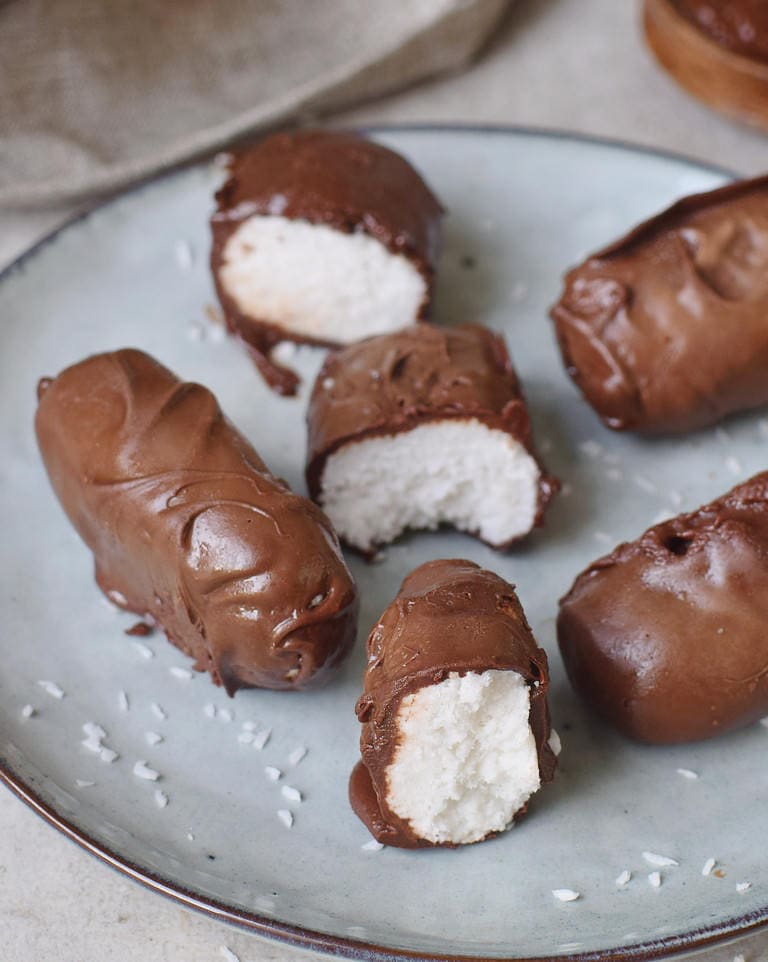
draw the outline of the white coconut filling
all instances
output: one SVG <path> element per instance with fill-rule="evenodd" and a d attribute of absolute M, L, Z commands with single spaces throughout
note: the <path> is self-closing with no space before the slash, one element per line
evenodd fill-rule
<path fill-rule="evenodd" d="M 423 276 L 405 256 L 391 253 L 382 243 L 362 232 L 347 234 L 330 227 L 282 217 L 257 215 L 246 219 L 226 242 L 219 271 L 219 281 L 244 315 L 279 325 L 293 335 L 347 344 L 360 339 L 405 327 L 415 321 L 427 290 Z"/>
<path fill-rule="evenodd" d="M 420 838 L 437 843 L 467 844 L 509 827 L 514 816 L 540 786 L 537 750 L 529 722 L 530 700 L 528 685 L 518 672 L 490 670 L 461 676 L 453 671 L 443 682 L 422 688 L 404 697 L 397 712 L 398 748 L 386 772 L 387 804 L 396 815 L 406 821 Z"/>
<path fill-rule="evenodd" d="M 476 534 L 492 545 L 500 545 L 529 533 L 536 519 L 540 472 L 536 462 L 523 445 L 504 431 L 490 428 L 474 418 L 427 422 L 407 432 L 347 443 L 327 459 L 322 477 L 320 501 L 336 530 L 346 542 L 364 551 L 393 540 L 407 528 L 434 529 L 442 522 Z"/>

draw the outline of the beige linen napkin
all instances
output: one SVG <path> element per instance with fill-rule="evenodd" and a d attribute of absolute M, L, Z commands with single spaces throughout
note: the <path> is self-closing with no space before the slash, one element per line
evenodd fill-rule
<path fill-rule="evenodd" d="M 396 89 L 430 75 L 464 65 L 479 48 L 507 6 L 508 0 L 132 0 L 0 0 L 0 204 L 15 206 L 71 199 L 116 187 L 225 144 L 246 133 L 281 122 L 306 119 Z"/>

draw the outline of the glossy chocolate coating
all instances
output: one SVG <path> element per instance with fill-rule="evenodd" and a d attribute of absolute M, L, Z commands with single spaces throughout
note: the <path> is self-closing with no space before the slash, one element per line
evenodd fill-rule
<path fill-rule="evenodd" d="M 243 687 L 298 689 L 324 682 L 354 643 L 357 614 L 357 592 L 327 518 L 312 503 L 292 493 L 284 483 L 272 476 L 251 446 L 224 417 L 212 393 L 198 384 L 184 383 L 148 355 L 133 349 L 91 357 L 63 371 L 57 378 L 41 380 L 36 423 L 38 442 L 54 491 L 81 537 L 94 553 L 97 583 L 114 602 L 141 615 L 150 614 L 164 629 L 170 641 L 195 659 L 195 668 L 206 671 L 231 694 Z"/>
<path fill-rule="evenodd" d="M 327 458 L 343 445 L 369 437 L 397 434 L 427 422 L 445 419 L 477 419 L 489 427 L 506 432 L 522 444 L 535 459 L 531 425 L 523 393 L 502 337 L 479 325 L 467 324 L 454 328 L 439 328 L 427 325 L 415 325 L 395 333 L 372 338 L 329 353 L 315 382 L 308 408 L 308 449 L 306 478 L 311 497 L 320 497 L 322 474 Z M 560 484 L 541 469 L 536 525 L 541 524 L 546 505 Z"/>
<path fill-rule="evenodd" d="M 740 55 L 763 61 L 768 61 L 768 4 L 763 0 L 675 0 L 676 6 L 693 24 L 719 44 Z"/>
<path fill-rule="evenodd" d="M 566 274 L 564 294 L 552 312 L 563 357 L 569 374 L 606 425 L 614 429 L 656 433 L 683 432 L 715 423 L 728 414 L 768 403 L 768 200 L 768 177 L 761 177 L 683 199 Z"/>
<path fill-rule="evenodd" d="M 298 337 L 278 326 L 244 315 L 219 282 L 218 274 L 225 246 L 233 232 L 252 215 L 273 215 L 325 225 L 345 233 L 366 232 L 394 253 L 405 255 L 422 274 L 427 284 L 427 295 L 421 307 L 421 318 L 428 314 L 440 242 L 441 205 L 412 166 L 404 158 L 388 148 L 346 131 L 301 130 L 271 136 L 231 158 L 228 180 L 216 194 L 217 208 L 211 219 L 212 236 L 211 269 L 228 328 L 250 346 L 251 353 L 268 383 L 281 394 L 295 394 L 299 380 L 294 373 L 272 362 L 268 354 L 278 342 L 288 339 L 328 345 L 324 342 Z"/>
<path fill-rule="evenodd" d="M 557 760 L 548 744 L 550 725 L 546 696 L 549 682 L 547 655 L 537 645 L 512 585 L 472 562 L 463 560 L 437 560 L 422 565 L 405 578 L 398 594 L 373 629 L 367 641 L 367 660 L 362 693 L 355 710 L 363 727 L 360 741 L 362 760 L 354 769 L 350 781 L 350 804 L 377 840 L 387 845 L 409 848 L 434 846 L 414 834 L 408 823 L 391 812 L 386 801 L 386 772 L 397 747 L 397 714 L 402 698 L 422 688 L 443 681 L 449 674 L 506 670 L 519 672 L 530 688 L 530 723 L 537 747 L 541 783 L 552 780 Z"/>
<path fill-rule="evenodd" d="M 768 713 L 768 472 L 753 477 L 711 504 L 648 529 L 637 541 L 623 545 L 582 572 L 560 604 L 558 635 L 564 662 L 573 685 L 608 722 L 633 739 L 659 744 L 705 739 L 749 724 Z"/>

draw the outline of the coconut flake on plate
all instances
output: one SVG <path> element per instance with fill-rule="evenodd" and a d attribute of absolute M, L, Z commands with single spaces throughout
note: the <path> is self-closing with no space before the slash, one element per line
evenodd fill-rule
<path fill-rule="evenodd" d="M 574 890 L 566 888 L 556 889 L 552 890 L 552 894 L 557 901 L 566 902 L 570 902 L 578 900 L 581 896 L 580 893 Z"/>
<path fill-rule="evenodd" d="M 625 869 L 619 874 L 615 880 L 615 884 L 619 887 L 623 887 L 627 885 L 631 881 L 632 875 L 630 871 Z"/>
<path fill-rule="evenodd" d="M 142 642 L 134 640 L 131 643 L 134 650 L 146 660 L 151 660 L 154 656 L 154 651 L 149 646 Z"/>
<path fill-rule="evenodd" d="M 163 736 L 159 733 L 151 730 L 145 732 L 145 738 L 148 744 L 152 746 L 159 744 L 164 740 Z"/>
<path fill-rule="evenodd" d="M 384 845 L 374 838 L 372 838 L 360 847 L 364 851 L 373 852 L 377 852 L 383 849 Z"/>
<path fill-rule="evenodd" d="M 279 820 L 284 824 L 286 828 L 292 828 L 294 820 L 294 816 L 289 810 L 285 809 L 279 809 L 276 814 Z"/>
<path fill-rule="evenodd" d="M 715 858 L 709 858 L 704 864 L 702 868 L 701 873 L 703 876 L 707 876 L 711 875 L 717 863 Z"/>
<path fill-rule="evenodd" d="M 660 872 L 655 871 L 650 873 L 647 877 L 649 883 L 651 887 L 657 889 L 661 887 L 662 882 L 662 878 Z"/>
<path fill-rule="evenodd" d="M 148 766 L 145 760 L 138 760 L 133 767 L 133 774 L 141 779 L 155 781 L 160 778 L 160 774 L 155 770 Z"/>
<path fill-rule="evenodd" d="M 40 680 L 37 684 L 50 696 L 60 700 L 65 697 L 65 693 L 55 682 L 48 680 Z"/>
<path fill-rule="evenodd" d="M 281 789 L 281 793 L 286 800 L 293 802 L 299 803 L 303 801 L 303 796 L 301 792 L 293 786 L 287 785 L 283 785 Z"/>
<path fill-rule="evenodd" d="M 656 867 L 667 867 L 678 866 L 679 862 L 671 857 L 648 851 L 644 851 L 642 854 L 643 859 L 649 864 Z"/>
<path fill-rule="evenodd" d="M 170 673 L 179 680 L 188 681 L 193 680 L 194 674 L 190 669 L 179 666 L 172 666 L 168 669 Z"/>
<path fill-rule="evenodd" d="M 255 734 L 254 733 L 254 738 L 252 743 L 254 748 L 260 751 L 265 747 L 271 737 L 272 731 L 271 729 L 265 729 Z"/>

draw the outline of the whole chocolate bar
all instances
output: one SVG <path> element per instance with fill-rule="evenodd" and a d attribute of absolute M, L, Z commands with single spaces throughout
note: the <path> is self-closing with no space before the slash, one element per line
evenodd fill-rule
<path fill-rule="evenodd" d="M 243 686 L 297 690 L 320 683 L 331 675 L 354 643 L 357 614 L 357 593 L 328 519 L 312 504 L 272 476 L 254 450 L 223 415 L 212 393 L 198 384 L 183 383 L 151 357 L 133 349 L 90 357 L 38 385 L 37 440 L 54 490 L 77 531 L 94 554 L 97 584 L 119 606 L 157 620 L 173 644 L 195 659 L 195 668 L 209 673 L 230 695 Z"/>
<path fill-rule="evenodd" d="M 537 646 L 512 585 L 468 560 L 437 560 L 422 565 L 406 577 L 394 602 L 387 608 L 368 638 L 363 693 L 355 708 L 362 727 L 361 758 L 350 779 L 350 801 L 356 813 L 381 843 L 401 847 L 451 846 L 479 841 L 506 829 L 525 812 L 530 796 L 554 776 L 558 739 L 551 731 L 547 704 L 548 666 L 545 652 Z"/>
<path fill-rule="evenodd" d="M 768 199 L 768 176 L 738 182 L 710 192 L 686 197 L 566 274 L 563 297 L 552 310 L 561 351 L 569 374 L 606 425 L 614 429 L 656 433 L 683 432 L 715 423 L 729 414 L 768 403 Z"/>
<path fill-rule="evenodd" d="M 558 637 L 567 672 L 576 690 L 610 723 L 633 739 L 659 744 L 705 739 L 750 724 L 768 712 L 768 472 L 759 474 L 708 505 L 650 528 L 637 541 L 623 545 L 582 572 L 560 604 Z"/>
<path fill-rule="evenodd" d="M 530 420 L 522 391 L 502 338 L 482 326 L 470 324 L 451 329 L 422 325 L 367 340 L 329 354 L 315 382 L 308 409 L 307 482 L 311 496 L 325 508 L 342 540 L 368 555 L 409 528 L 434 528 L 443 522 L 475 534 L 494 547 L 504 549 L 542 522 L 544 508 L 559 484 L 541 468 L 534 451 Z"/>
<path fill-rule="evenodd" d="M 211 269 L 228 328 L 245 342 L 268 383 L 282 394 L 294 394 L 299 378 L 270 358 L 272 348 L 283 339 L 322 345 L 342 344 L 404 326 L 426 317 L 429 309 L 439 245 L 442 208 L 415 169 L 395 151 L 351 133 L 316 129 L 273 135 L 231 159 L 228 180 L 216 195 L 217 208 L 211 219 L 213 239 Z"/>

